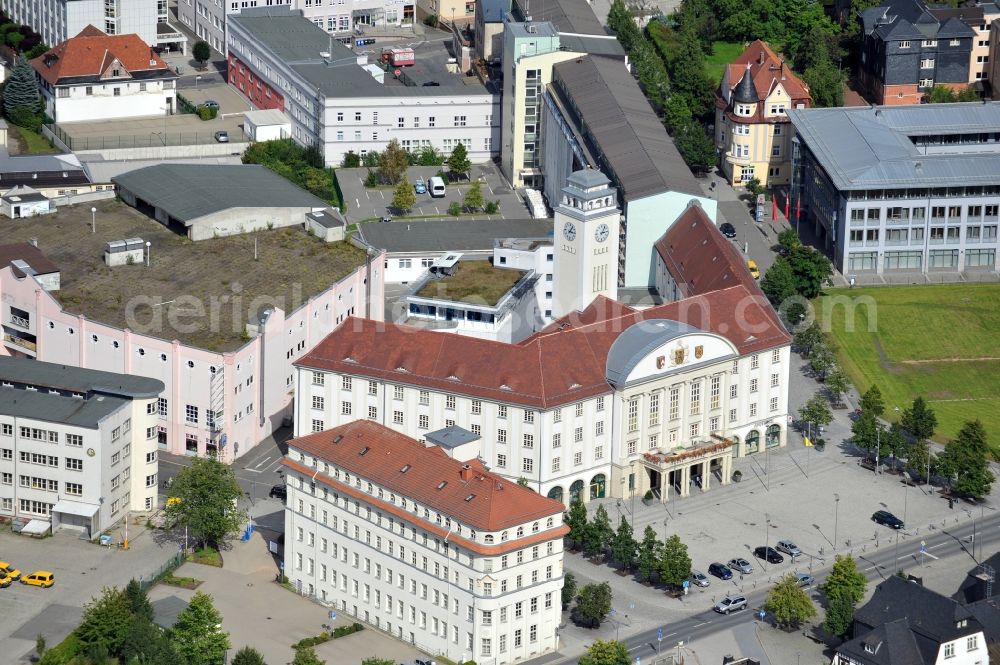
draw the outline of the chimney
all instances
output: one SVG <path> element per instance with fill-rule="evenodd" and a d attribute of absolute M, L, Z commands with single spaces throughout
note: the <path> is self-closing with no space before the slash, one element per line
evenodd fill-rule
<path fill-rule="evenodd" d="M 460 476 L 463 481 L 467 481 L 471 480 L 473 476 L 473 472 L 472 468 L 470 464 L 464 464 L 460 471 Z"/>
<path fill-rule="evenodd" d="M 33 247 L 37 248 L 38 246 L 38 238 L 36 237 L 31 237 L 30 239 L 29 237 L 29 242 Z"/>
<path fill-rule="evenodd" d="M 766 58 L 765 53 L 762 49 L 759 54 L 759 59 L 758 64 L 763 65 L 765 61 Z"/>

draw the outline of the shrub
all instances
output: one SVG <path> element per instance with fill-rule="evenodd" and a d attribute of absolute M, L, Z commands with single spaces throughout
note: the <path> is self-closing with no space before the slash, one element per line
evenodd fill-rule
<path fill-rule="evenodd" d="M 14 109 L 7 115 L 12 124 L 36 132 L 40 132 L 43 122 L 43 115 L 31 110 L 29 107 L 23 106 Z"/>
<path fill-rule="evenodd" d="M 500 205 L 498 201 L 487 201 L 484 208 L 486 214 L 496 214 L 499 210 Z"/>
<path fill-rule="evenodd" d="M 197 109 L 197 113 L 200 119 L 204 121 L 214 119 L 217 117 L 218 112 L 218 108 L 203 106 L 198 106 Z"/>
<path fill-rule="evenodd" d="M 356 622 L 350 625 L 339 627 L 334 629 L 333 638 L 335 639 L 349 635 L 360 631 L 364 628 L 362 624 Z"/>
<path fill-rule="evenodd" d="M 344 156 L 341 166 L 345 168 L 355 168 L 361 166 L 361 156 L 353 151 L 348 151 Z"/>
<path fill-rule="evenodd" d="M 437 15 L 432 14 L 424 18 L 424 23 L 428 26 L 434 28 L 438 28 L 439 19 Z"/>
<path fill-rule="evenodd" d="M 366 176 L 364 183 L 365 187 L 378 187 L 381 183 L 378 172 L 374 170 L 369 170 Z"/>
<path fill-rule="evenodd" d="M 462 207 L 460 203 L 456 201 L 451 203 L 448 208 L 448 214 L 454 216 L 460 215 L 462 211 Z"/>

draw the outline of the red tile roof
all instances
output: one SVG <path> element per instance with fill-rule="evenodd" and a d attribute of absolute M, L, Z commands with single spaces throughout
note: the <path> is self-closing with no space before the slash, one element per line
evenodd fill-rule
<path fill-rule="evenodd" d="M 100 77 L 116 58 L 133 77 L 138 73 L 159 72 L 165 74 L 173 74 L 166 63 L 136 34 L 108 35 L 93 26 L 89 25 L 75 37 L 70 38 L 32 60 L 31 64 L 41 77 L 52 85 L 58 84 L 62 79 Z"/>
<path fill-rule="evenodd" d="M 654 246 L 678 286 L 682 298 L 704 294 L 739 284 L 754 292 L 758 292 L 758 286 L 750 274 L 743 258 L 729 240 L 725 238 L 699 204 L 690 204 Z"/>
<path fill-rule="evenodd" d="M 811 107 L 811 97 L 808 86 L 794 73 L 789 65 L 783 63 L 783 59 L 773 51 L 767 43 L 761 40 L 756 40 L 747 46 L 743 53 L 727 66 L 729 88 L 735 88 L 745 74 L 749 63 L 753 84 L 762 103 L 780 83 L 793 101 L 800 101 Z M 758 108 L 758 115 L 762 118 L 762 109 Z M 724 76 L 723 81 L 728 80 Z M 741 118 L 745 122 L 747 118 Z"/>
<path fill-rule="evenodd" d="M 597 301 L 583 313 L 583 320 L 575 321 L 572 316 L 560 320 L 564 327 L 549 327 L 518 345 L 350 317 L 297 362 L 296 366 L 374 378 L 397 384 L 413 385 L 488 400 L 545 409 L 613 391 L 606 378 L 607 353 L 618 335 L 635 323 L 649 319 L 670 319 L 727 337 L 743 355 L 788 344 L 791 339 L 759 288 L 736 283 L 728 288 L 638 311 L 629 308 L 605 306 L 612 301 Z"/>
<path fill-rule="evenodd" d="M 290 440 L 289 446 L 336 465 L 340 468 L 398 494 L 480 531 L 499 531 L 561 514 L 565 509 L 563 503 L 548 498 L 488 471 L 476 460 L 467 463 L 449 457 L 438 447 L 428 448 L 418 441 L 374 422 L 360 419 L 335 428 Z M 315 469 L 305 469 L 311 475 Z M 364 500 L 374 500 L 369 494 Z"/>

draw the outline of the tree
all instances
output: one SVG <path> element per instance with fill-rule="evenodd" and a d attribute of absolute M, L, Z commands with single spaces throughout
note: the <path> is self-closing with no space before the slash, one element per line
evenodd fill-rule
<path fill-rule="evenodd" d="M 198 68 L 204 68 L 206 62 L 210 60 L 211 56 L 211 50 L 209 44 L 204 41 L 196 41 L 192 48 L 192 55 L 198 64 Z"/>
<path fill-rule="evenodd" d="M 799 584 L 797 577 L 791 573 L 783 577 L 769 592 L 763 607 L 773 615 L 778 625 L 785 627 L 796 627 L 816 615 L 816 608 L 806 592 Z"/>
<path fill-rule="evenodd" d="M 782 231 L 778 234 L 778 245 L 788 253 L 797 248 L 802 246 L 801 240 L 796 230 L 792 228 L 789 228 Z"/>
<path fill-rule="evenodd" d="M 611 610 L 612 592 L 610 585 L 605 582 L 598 584 L 589 584 L 582 587 L 577 595 L 576 602 L 571 614 L 572 620 L 580 626 L 594 628 L 598 627 Z"/>
<path fill-rule="evenodd" d="M 928 407 L 923 397 L 919 396 L 914 399 L 910 408 L 904 410 L 901 420 L 901 423 L 904 429 L 917 439 L 928 439 L 932 437 L 937 425 L 937 420 L 936 415 L 933 410 Z"/>
<path fill-rule="evenodd" d="M 588 646 L 586 653 L 578 660 L 579 665 L 630 665 L 631 659 L 627 648 L 625 644 L 619 641 L 611 640 L 598 640 Z"/>
<path fill-rule="evenodd" d="M 232 660 L 232 665 L 266 665 L 263 657 L 261 653 L 252 647 L 246 646 L 237 651 Z M 395 665 L 394 661 L 385 661 L 381 659 L 373 658 L 363 660 L 361 665 Z"/>
<path fill-rule="evenodd" d="M 759 283 L 761 289 L 774 308 L 779 308 L 784 301 L 797 294 L 797 281 L 789 263 L 785 258 L 778 256 Z"/>
<path fill-rule="evenodd" d="M 147 618 L 138 616 L 133 620 L 121 650 L 120 662 L 136 665 L 184 665 L 164 630 Z"/>
<path fill-rule="evenodd" d="M 177 520 L 178 524 L 186 526 L 197 542 L 216 547 L 229 535 L 238 531 L 247 518 L 245 512 L 237 509 L 234 504 L 243 494 L 232 468 L 214 459 L 198 458 L 190 466 L 180 469 L 171 486 L 170 495 L 180 500 L 166 506 L 167 516 Z"/>
<path fill-rule="evenodd" d="M 467 177 L 469 171 L 471 167 L 471 163 L 468 157 L 467 150 L 463 142 L 458 142 L 453 149 L 447 161 L 449 171 L 456 176 L 461 177 Z"/>
<path fill-rule="evenodd" d="M 391 206 L 402 215 L 408 213 L 416 202 L 416 196 L 413 187 L 405 176 L 395 188 Z"/>
<path fill-rule="evenodd" d="M 694 30 L 682 28 L 676 33 L 676 39 L 667 57 L 667 70 L 673 94 L 684 96 L 687 105 L 695 118 L 703 117 L 709 112 L 714 101 L 714 88 L 717 82 L 713 82 L 706 73 L 704 68 L 705 58 L 698 36 Z"/>
<path fill-rule="evenodd" d="M 802 353 L 807 354 L 816 346 L 823 343 L 823 334 L 818 323 L 814 321 L 808 326 L 796 332 L 793 338 L 793 344 L 796 349 Z"/>
<path fill-rule="evenodd" d="M 407 152 L 401 148 L 398 140 L 394 139 L 389 142 L 386 148 L 379 156 L 378 166 L 379 170 L 379 175 L 382 181 L 388 184 L 395 184 L 399 182 L 406 172 L 409 165 L 409 158 Z"/>
<path fill-rule="evenodd" d="M 464 207 L 469 211 L 474 212 L 484 207 L 485 202 L 482 190 L 481 182 L 477 180 L 471 184 L 464 197 L 463 202 Z"/>
<path fill-rule="evenodd" d="M 862 413 L 870 413 L 876 418 L 881 417 L 884 413 L 885 407 L 881 392 L 877 385 L 873 384 L 861 397 L 859 405 Z"/>
<path fill-rule="evenodd" d="M 829 372 L 833 370 L 835 366 L 835 358 L 833 350 L 825 343 L 813 347 L 809 357 L 809 366 L 813 373 L 821 380 L 825 380 Z"/>
<path fill-rule="evenodd" d="M 660 551 L 659 572 L 661 581 L 669 586 L 676 587 L 682 586 L 684 581 L 690 577 L 691 571 L 691 560 L 688 554 L 687 546 L 682 542 L 677 534 L 671 534 L 664 543 Z"/>
<path fill-rule="evenodd" d="M 800 246 L 792 250 L 787 258 L 797 281 L 798 294 L 807 299 L 812 299 L 819 295 L 823 285 L 832 273 L 832 267 L 828 258 L 823 254 L 810 247 Z"/>
<path fill-rule="evenodd" d="M 852 438 L 854 445 L 862 449 L 870 451 L 880 447 L 884 427 L 878 421 L 872 413 L 863 410 L 859 416 L 854 420 L 851 427 L 852 431 Z"/>
<path fill-rule="evenodd" d="M 361 166 L 361 156 L 352 150 L 349 150 L 344 156 L 340 165 L 344 168 L 356 168 Z"/>
<path fill-rule="evenodd" d="M 986 432 L 979 419 L 972 421 L 966 421 L 955 439 L 949 443 L 937 458 L 940 473 L 952 480 L 952 489 L 959 494 L 977 498 L 988 495 L 995 477 L 989 469 L 988 459 L 990 452 Z"/>
<path fill-rule="evenodd" d="M 657 569 L 660 558 L 660 551 L 662 547 L 662 543 L 657 539 L 656 534 L 652 526 L 647 525 L 644 532 L 642 540 L 639 545 L 637 558 L 638 572 L 641 579 L 648 580 L 651 576 L 653 571 Z"/>
<path fill-rule="evenodd" d="M 3 107 L 5 115 L 13 121 L 17 115 L 15 111 L 20 109 L 22 113 L 29 112 L 33 115 L 39 114 L 41 107 L 39 91 L 34 70 L 25 58 L 17 57 L 10 76 L 3 89 Z"/>
<path fill-rule="evenodd" d="M 832 413 L 826 401 L 819 395 L 813 395 L 799 410 L 799 416 L 805 423 L 810 423 L 814 426 L 825 426 L 832 422 Z"/>
<path fill-rule="evenodd" d="M 75 633 L 84 649 L 96 648 L 104 650 L 107 654 L 116 657 L 120 654 L 133 620 L 128 597 L 122 589 L 104 587 L 99 598 L 93 599 L 85 607 L 81 623 Z"/>
<path fill-rule="evenodd" d="M 756 202 L 757 198 L 760 194 L 764 193 L 765 189 L 758 178 L 755 176 L 744 184 L 746 191 L 753 197 L 753 201 Z"/>
<path fill-rule="evenodd" d="M 218 628 L 222 621 L 222 615 L 215 609 L 211 596 L 200 592 L 196 592 L 185 609 L 180 612 L 171 631 L 172 640 L 178 652 L 188 665 L 217 665 L 223 661 L 230 644 L 227 633 Z"/>
<path fill-rule="evenodd" d="M 855 606 L 848 593 L 836 592 L 832 595 L 828 594 L 827 605 L 823 627 L 828 633 L 844 639 L 848 634 L 853 624 L 853 617 Z"/>
<path fill-rule="evenodd" d="M 909 443 L 903 430 L 899 423 L 892 423 L 880 440 L 880 450 L 883 457 L 891 456 L 893 459 L 893 469 L 897 468 L 898 458 L 906 456 L 909 448 Z"/>
<path fill-rule="evenodd" d="M 923 478 L 923 482 L 929 482 L 929 471 L 933 465 L 931 462 L 931 456 L 927 442 L 923 439 L 916 439 L 910 446 L 907 452 L 906 464 L 906 468 L 915 478 Z"/>
<path fill-rule="evenodd" d="M 568 536 L 577 547 L 582 546 L 587 531 L 588 521 L 587 509 L 581 500 L 577 499 L 571 502 L 570 507 L 565 517 L 564 521 L 570 530 Z"/>
<path fill-rule="evenodd" d="M 830 395 L 831 402 L 835 404 L 839 404 L 841 400 L 841 396 L 847 392 L 850 386 L 849 381 L 845 373 L 837 368 L 835 368 L 827 374 L 824 383 Z"/>
<path fill-rule="evenodd" d="M 868 581 L 864 574 L 858 570 L 855 559 L 849 555 L 837 555 L 830 573 L 825 581 L 820 587 L 821 591 L 829 598 L 842 593 L 850 600 L 852 607 L 858 603 L 864 596 Z"/>
<path fill-rule="evenodd" d="M 837 68 L 830 59 L 821 60 L 805 69 L 802 75 L 803 79 L 809 87 L 814 107 L 838 107 L 843 105 L 843 94 L 845 79 L 843 71 Z"/>
<path fill-rule="evenodd" d="M 673 95 L 666 101 L 663 114 L 665 126 L 672 135 L 676 133 L 678 129 L 688 124 L 693 118 L 691 110 L 687 103 L 687 98 L 682 95 Z"/>
<path fill-rule="evenodd" d="M 134 579 L 131 579 L 125 588 L 125 594 L 128 600 L 130 611 L 135 617 L 147 620 L 151 622 L 154 620 L 154 614 L 152 606 L 148 599 L 147 595 L 141 584 Z"/>
<path fill-rule="evenodd" d="M 36 637 L 35 650 L 37 656 L 39 660 L 43 657 L 46 650 L 46 639 L 43 634 L 39 633 Z"/>
<path fill-rule="evenodd" d="M 599 555 L 603 555 L 609 544 L 614 534 L 607 511 L 602 504 L 597 510 L 594 517 L 587 530 L 584 545 L 585 553 L 590 556 Z"/>
<path fill-rule="evenodd" d="M 622 515 L 617 531 L 611 539 L 610 547 L 612 559 L 618 562 L 622 565 L 623 570 L 629 570 L 635 565 L 638 543 L 635 541 L 632 528 L 628 521 Z"/>
<path fill-rule="evenodd" d="M 716 165 L 716 147 L 713 139 L 707 135 L 703 127 L 696 121 L 692 120 L 680 128 L 674 135 L 674 140 L 677 148 L 688 167 L 694 171 L 708 171 Z"/>
<path fill-rule="evenodd" d="M 296 650 L 292 665 L 326 665 L 326 662 L 318 657 L 315 651 L 312 647 L 305 647 Z"/>
<path fill-rule="evenodd" d="M 563 586 L 561 592 L 561 601 L 563 609 L 567 608 L 576 596 L 577 588 L 577 583 L 574 575 L 570 572 L 565 572 L 563 580 Z"/>

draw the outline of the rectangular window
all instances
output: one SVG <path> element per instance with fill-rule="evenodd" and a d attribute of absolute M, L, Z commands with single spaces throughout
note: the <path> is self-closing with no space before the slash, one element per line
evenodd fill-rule
<path fill-rule="evenodd" d="M 649 402 L 648 406 L 649 416 L 649 425 L 652 427 L 660 424 L 660 393 L 656 392 L 649 395 Z"/>
<path fill-rule="evenodd" d="M 533 458 L 522 458 L 522 471 L 528 473 L 533 473 Z"/>
<path fill-rule="evenodd" d="M 552 472 L 560 472 L 560 457 L 552 457 Z"/>
<path fill-rule="evenodd" d="M 639 398 L 632 398 L 628 400 L 627 413 L 627 432 L 635 432 L 639 430 L 638 421 Z"/>
<path fill-rule="evenodd" d="M 721 378 L 716 376 L 711 378 L 710 387 L 710 409 L 714 410 L 720 408 Z"/>
<path fill-rule="evenodd" d="M 506 468 L 507 464 L 507 456 L 504 454 L 497 454 L 497 468 Z"/>
<path fill-rule="evenodd" d="M 72 434 L 66 434 L 66 444 L 70 446 L 78 447 L 82 447 L 83 443 L 83 439 L 82 435 Z"/>
<path fill-rule="evenodd" d="M 691 383 L 690 392 L 690 415 L 698 415 L 700 412 L 700 406 L 701 386 L 700 382 Z"/>
<path fill-rule="evenodd" d="M 342 401 L 342 415 L 352 415 L 352 402 L 348 401 Z"/>
<path fill-rule="evenodd" d="M 449 410 L 455 410 L 456 406 L 456 397 L 453 395 L 446 395 L 445 400 L 445 408 Z"/>
<path fill-rule="evenodd" d="M 312 419 L 312 432 L 320 432 L 324 430 L 324 421 L 320 419 Z"/>
<path fill-rule="evenodd" d="M 523 434 L 523 448 L 533 448 L 533 434 Z"/>
<path fill-rule="evenodd" d="M 316 410 L 324 410 L 324 398 L 320 396 L 312 396 L 312 408 Z"/>
<path fill-rule="evenodd" d="M 670 420 L 676 420 L 679 416 L 679 401 L 680 387 L 672 387 L 670 390 L 669 417 Z"/>
<path fill-rule="evenodd" d="M 418 427 L 421 429 L 429 429 L 429 416 L 425 415 L 419 415 L 418 420 Z"/>

